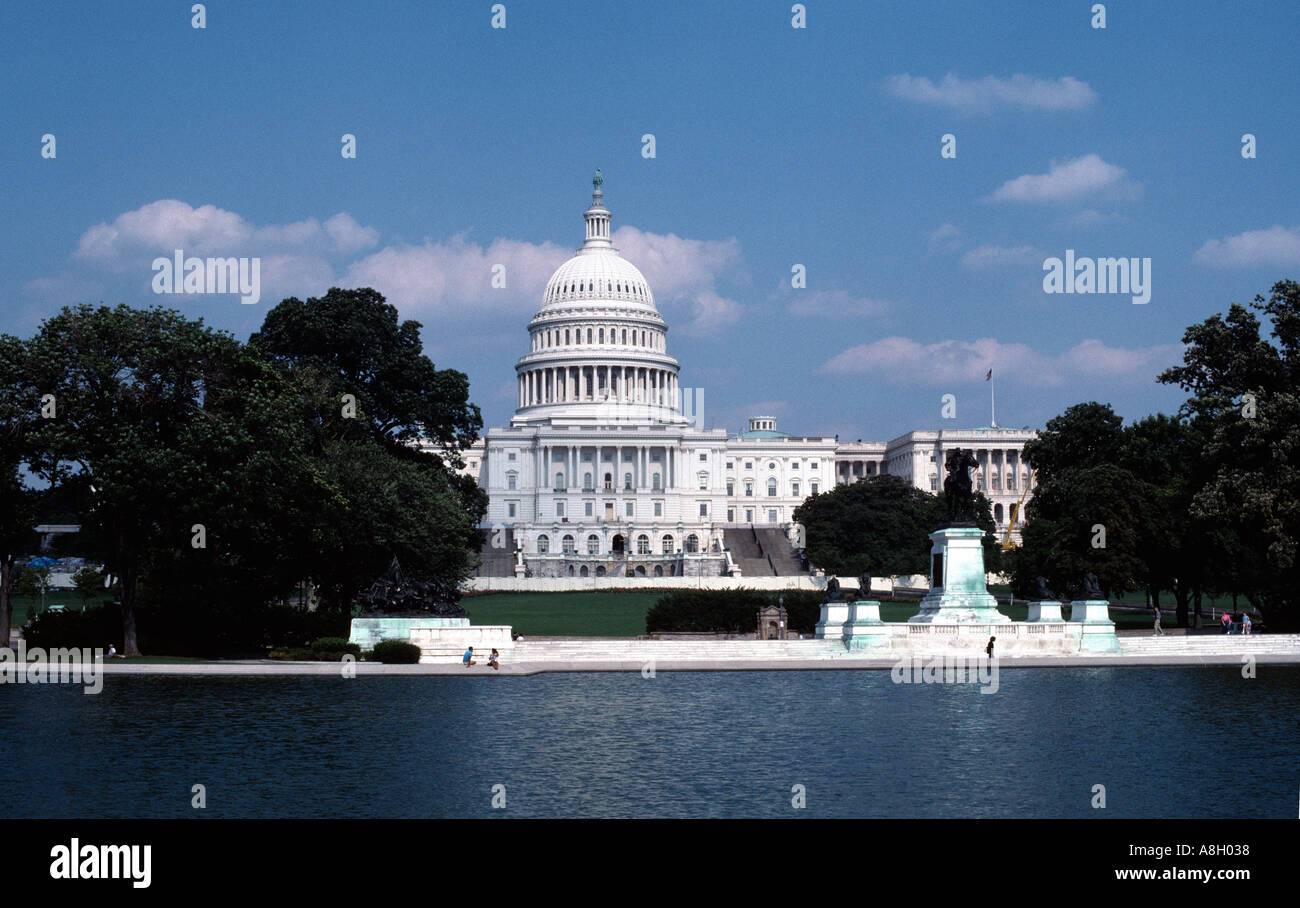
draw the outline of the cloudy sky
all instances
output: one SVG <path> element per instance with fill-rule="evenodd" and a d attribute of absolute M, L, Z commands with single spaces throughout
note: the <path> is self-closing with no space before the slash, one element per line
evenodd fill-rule
<path fill-rule="evenodd" d="M 618 246 L 650 279 L 687 387 L 704 389 L 705 422 L 737 430 L 748 413 L 774 414 L 785 431 L 884 441 L 912 428 L 964 428 L 989 422 L 987 369 L 995 370 L 999 424 L 1036 426 L 1078 400 L 1108 400 L 1127 417 L 1176 408 L 1182 396 L 1152 379 L 1180 356 L 1183 328 L 1300 272 L 1296 3 L 1107 3 L 1106 29 L 1091 28 L 1091 3 L 807 3 L 807 28 L 791 28 L 791 3 L 506 3 L 506 29 L 491 28 L 491 3 L 210 2 L 200 30 L 187 3 L 9 3 L 0 8 L 0 47 L 7 62 L 0 110 L 2 331 L 27 335 L 62 305 L 83 301 L 173 306 L 245 338 L 280 298 L 317 296 L 332 286 L 373 286 L 424 327 L 425 348 L 440 366 L 465 370 L 488 425 L 507 421 L 515 403 L 514 365 L 549 274 L 580 244 L 592 170 L 602 168 Z M 191 255 L 259 257 L 262 301 L 244 306 L 236 295 L 155 295 L 151 262 L 179 248 Z M 1043 261 L 1065 255 L 1151 259 L 1151 302 L 1135 306 L 1128 294 L 1045 294 Z M 957 420 L 940 419 L 942 395 L 957 395 Z M 341 156 L 343 134 L 356 136 L 356 159 Z M 793 266 L 806 267 L 807 288 L 791 288 Z M 1255 135 L 1256 158 L 1242 157 L 1243 134 Z M 505 265 L 506 287 L 492 287 L 492 267 Z M 955 136 L 956 158 L 941 156 L 944 135 Z M 654 158 L 643 156 L 644 135 L 654 135 Z"/>

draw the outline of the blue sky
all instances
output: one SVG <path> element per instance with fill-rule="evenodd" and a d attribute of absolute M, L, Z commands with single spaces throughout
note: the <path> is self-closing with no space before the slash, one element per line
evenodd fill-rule
<path fill-rule="evenodd" d="M 957 4 L 807 2 L 807 29 L 791 28 L 791 3 L 546 3 L 506 1 L 506 29 L 490 28 L 491 3 L 207 3 L 205 30 L 191 27 L 190 3 L 8 3 L 0 11 L 6 89 L 0 97 L 0 277 L 8 292 L 0 330 L 27 336 L 61 305 L 85 300 L 173 306 L 245 338 L 281 297 L 319 295 L 331 286 L 375 286 L 424 327 L 425 348 L 440 366 L 465 370 L 489 426 L 507 422 L 515 402 L 513 368 L 548 275 L 580 244 L 592 170 L 602 168 L 618 246 L 647 276 L 670 328 L 669 349 L 682 363 L 682 386 L 705 389 L 705 422 L 737 430 L 748 413 L 774 414 L 785 431 L 884 441 L 912 428 L 962 428 L 988 423 L 987 368 L 995 369 L 999 424 L 1037 426 L 1077 400 L 1109 400 L 1126 418 L 1178 407 L 1182 394 L 1154 383 L 1155 372 L 1178 359 L 1183 328 L 1300 272 L 1296 3 L 1108 3 L 1106 29 L 1090 28 L 1090 2 Z M 177 247 L 193 255 L 256 256 L 262 260 L 262 301 L 250 306 L 229 295 L 155 296 L 151 261 Z M 1044 259 L 1075 255 L 1151 258 L 1152 299 L 1144 306 L 1121 294 L 1047 295 L 1042 288 Z M 957 395 L 957 420 L 940 419 L 941 396 Z M 790 288 L 792 265 L 807 266 L 807 289 Z M 940 136 L 955 135 L 957 158 L 940 157 Z M 340 156 L 342 134 L 356 135 L 357 158 Z M 495 263 L 506 265 L 507 288 L 490 288 Z M 1256 136 L 1257 158 L 1242 158 L 1244 133 Z M 43 135 L 55 135 L 56 158 L 41 157 Z M 643 158 L 641 136 L 654 134 L 656 158 Z"/>

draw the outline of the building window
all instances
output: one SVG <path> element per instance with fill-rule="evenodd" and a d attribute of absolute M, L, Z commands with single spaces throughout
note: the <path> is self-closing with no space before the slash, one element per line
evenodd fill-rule
<path fill-rule="evenodd" d="M 1010 491 L 1014 491 L 1016 488 L 1016 478 L 1014 473 L 1007 475 L 1007 489 Z"/>
<path fill-rule="evenodd" d="M 730 461 L 726 462 L 725 467 L 728 470 L 732 470 L 734 467 L 734 463 Z"/>
<path fill-rule="evenodd" d="M 777 518 L 778 510 L 768 509 L 768 522 L 772 523 L 776 523 L 778 522 Z"/>
<path fill-rule="evenodd" d="M 810 469 L 815 470 L 819 468 L 819 461 L 812 461 L 810 464 Z"/>
<path fill-rule="evenodd" d="M 512 518 L 517 516 L 517 506 L 515 502 L 511 502 L 507 504 L 507 516 L 512 517 Z"/>
<path fill-rule="evenodd" d="M 699 537 L 695 534 L 689 534 L 685 543 L 685 551 L 688 553 L 697 553 L 699 549 Z"/>
<path fill-rule="evenodd" d="M 648 535 L 640 534 L 637 538 L 637 553 L 642 555 L 649 554 L 650 550 L 650 544 Z"/>
<path fill-rule="evenodd" d="M 659 517 L 663 516 L 663 501 L 655 501 L 653 504 L 653 510 L 654 516 Z"/>
<path fill-rule="evenodd" d="M 516 451 L 511 451 L 507 453 L 507 460 L 511 462 L 516 461 Z"/>
<path fill-rule="evenodd" d="M 810 482 L 810 494 L 815 495 L 819 494 L 819 484 L 816 482 Z"/>
<path fill-rule="evenodd" d="M 632 479 L 632 473 L 625 473 L 624 480 L 624 490 L 629 491 L 633 490 Z"/>
<path fill-rule="evenodd" d="M 753 523 L 753 510 L 747 508 L 745 511 L 745 523 Z"/>
<path fill-rule="evenodd" d="M 727 523 L 734 523 L 735 519 L 734 516 L 735 512 L 734 509 L 729 508 L 727 511 Z"/>
<path fill-rule="evenodd" d="M 634 517 L 634 502 L 629 501 L 625 503 L 625 513 L 627 517 Z"/>
<path fill-rule="evenodd" d="M 584 490 L 588 491 L 592 490 L 592 474 L 589 472 L 584 473 L 583 488 Z"/>
<path fill-rule="evenodd" d="M 931 491 L 936 492 L 938 491 L 938 480 L 937 475 L 930 475 L 930 485 Z"/>
<path fill-rule="evenodd" d="M 562 540 L 562 547 L 564 554 L 575 555 L 575 541 L 573 535 L 565 534 Z"/>
<path fill-rule="evenodd" d="M 555 491 L 561 491 L 565 488 L 564 475 L 561 471 L 555 474 Z"/>
<path fill-rule="evenodd" d="M 768 481 L 768 497 L 776 497 L 778 485 L 776 478 L 770 478 Z"/>
<path fill-rule="evenodd" d="M 590 501 L 586 501 L 584 504 L 584 516 L 589 517 L 594 516 L 594 502 Z"/>
<path fill-rule="evenodd" d="M 734 496 L 734 480 L 727 480 L 727 496 Z"/>
<path fill-rule="evenodd" d="M 613 491 L 612 474 L 608 472 L 604 474 L 604 491 Z"/>
<path fill-rule="evenodd" d="M 745 464 L 744 469 L 748 470 L 752 470 L 753 466 L 752 462 L 745 462 Z"/>
<path fill-rule="evenodd" d="M 599 552 L 599 537 L 594 534 L 588 536 L 587 541 L 587 553 L 590 555 L 597 555 Z"/>
<path fill-rule="evenodd" d="M 707 490 L 708 486 L 708 474 L 703 472 L 697 475 L 699 489 L 703 490 Z"/>
<path fill-rule="evenodd" d="M 776 468 L 776 463 L 774 462 L 769 462 L 769 470 L 775 470 Z"/>
<path fill-rule="evenodd" d="M 708 517 L 708 502 L 699 502 L 699 517 Z"/>
<path fill-rule="evenodd" d="M 565 501 L 556 501 L 555 504 L 556 517 L 565 517 Z"/>
<path fill-rule="evenodd" d="M 699 458 L 700 462 L 707 462 L 707 453 L 700 453 Z"/>
<path fill-rule="evenodd" d="M 664 555 L 670 555 L 674 553 L 674 538 L 670 535 L 664 535 L 662 538 L 662 550 Z"/>
<path fill-rule="evenodd" d="M 652 476 L 652 490 L 659 490 L 661 486 L 660 474 L 656 472 Z"/>
<path fill-rule="evenodd" d="M 507 474 L 507 490 L 515 490 L 517 486 L 517 475 L 513 472 Z"/>
<path fill-rule="evenodd" d="M 543 534 L 538 536 L 537 545 L 537 550 L 539 554 L 545 554 L 549 553 L 549 539 L 547 535 Z"/>
<path fill-rule="evenodd" d="M 745 497 L 753 497 L 753 480 L 745 480 Z"/>
<path fill-rule="evenodd" d="M 797 497 L 800 493 L 800 483 L 797 481 L 792 481 L 792 495 Z"/>

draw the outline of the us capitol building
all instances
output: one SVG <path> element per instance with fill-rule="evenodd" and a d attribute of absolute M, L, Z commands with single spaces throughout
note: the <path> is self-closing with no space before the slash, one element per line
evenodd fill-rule
<path fill-rule="evenodd" d="M 485 577 L 723 576 L 744 577 L 809 573 L 792 513 L 810 495 L 882 473 L 902 476 L 924 491 L 939 492 L 946 450 L 958 447 L 973 449 L 980 465 L 973 482 L 991 498 L 1000 534 L 1018 542 L 1031 474 L 1019 453 L 1034 431 L 1001 429 L 913 431 L 888 442 L 839 443 L 835 438 L 792 436 L 779 431 L 772 416 L 752 416 L 746 431 L 735 434 L 699 426 L 700 392 L 679 386 L 680 364 L 668 351 L 667 327 L 644 275 L 611 245 L 610 217 L 597 170 L 591 206 L 585 211 L 586 241 L 549 279 L 540 308 L 529 324 L 529 349 L 517 362 L 518 402 L 509 426 L 491 429 L 464 453 L 465 468 L 488 493 L 487 541 L 478 574 Z"/>

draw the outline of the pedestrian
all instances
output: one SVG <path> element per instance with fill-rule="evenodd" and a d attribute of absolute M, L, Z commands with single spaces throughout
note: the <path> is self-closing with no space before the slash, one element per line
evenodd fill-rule
<path fill-rule="evenodd" d="M 996 638 L 995 636 L 991 636 L 986 647 L 986 653 L 990 661 L 994 656 L 994 646 Z"/>
<path fill-rule="evenodd" d="M 1252 624 L 1249 613 L 1244 613 L 1243 618 L 1242 631 L 1244 635 L 1250 635 Z"/>
<path fill-rule="evenodd" d="M 1221 616 L 1221 624 L 1224 630 L 1225 634 L 1231 634 L 1231 624 L 1232 626 L 1231 618 L 1227 610 L 1225 609 Z"/>
<path fill-rule="evenodd" d="M 463 663 L 466 668 L 477 664 L 473 658 L 474 652 L 472 646 L 469 646 L 463 656 Z"/>
<path fill-rule="evenodd" d="M 1161 611 L 1158 605 L 1153 605 L 1154 619 L 1154 627 L 1155 635 L 1159 636 L 1164 634 L 1161 627 Z"/>
<path fill-rule="evenodd" d="M 499 670 L 499 654 L 497 649 L 493 648 L 491 651 L 488 664 L 494 669 Z"/>

